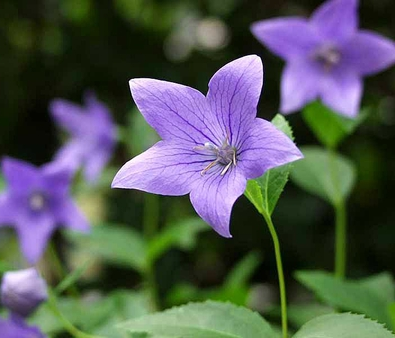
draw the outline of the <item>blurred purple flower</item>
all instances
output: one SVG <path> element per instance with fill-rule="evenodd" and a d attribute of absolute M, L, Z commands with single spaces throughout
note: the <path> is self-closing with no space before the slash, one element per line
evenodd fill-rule
<path fill-rule="evenodd" d="M 12 313 L 8 319 L 0 318 L 0 328 L 1 338 L 45 338 L 46 336 L 36 327 L 28 326 L 24 319 Z"/>
<path fill-rule="evenodd" d="M 263 79 L 262 61 L 256 56 L 246 56 L 224 66 L 211 78 L 207 96 L 192 88 L 178 84 L 151 79 L 134 79 L 130 81 L 132 95 L 139 109 L 149 124 L 156 130 L 163 140 L 125 164 L 117 174 L 113 181 L 112 187 L 137 189 L 152 193 L 176 196 L 190 194 L 190 199 L 197 213 L 221 235 L 230 238 L 229 224 L 232 206 L 236 200 L 245 191 L 247 179 L 257 178 L 269 169 L 298 159 L 303 156 L 291 140 L 267 121 L 256 117 L 256 110 L 261 91 Z"/>
<path fill-rule="evenodd" d="M 30 263 L 35 263 L 41 256 L 48 240 L 55 229 L 60 225 L 66 226 L 76 230 L 85 231 L 89 229 L 88 222 L 75 205 L 69 194 L 69 188 L 73 174 L 62 166 L 51 163 L 39 168 L 22 161 L 10 158 L 4 158 L 2 162 L 2 169 L 8 189 L 0 196 L 0 225 L 13 225 L 18 235 L 22 251 L 24 255 Z"/>
<path fill-rule="evenodd" d="M 100 102 L 92 92 L 87 92 L 85 96 L 85 107 L 80 106 L 68 101 L 61 99 L 56 99 L 51 102 L 50 109 L 52 115 L 57 124 L 70 133 L 71 139 L 59 150 L 55 156 L 56 161 L 75 170 L 84 167 L 84 176 L 87 181 L 92 183 L 98 179 L 103 169 L 110 159 L 116 144 L 116 129 L 109 110 L 102 102 Z"/>
<path fill-rule="evenodd" d="M 266 20 L 254 23 L 251 28 L 252 32 L 257 39 L 273 52 L 285 60 L 286 64 L 282 77 L 281 88 L 281 112 L 286 113 L 297 111 L 311 101 L 321 97 L 324 104 L 341 114 L 352 117 L 358 114 L 363 89 L 362 77 L 376 73 L 385 69 L 395 62 L 395 45 L 392 41 L 377 34 L 366 30 L 358 30 L 358 18 L 357 14 L 358 0 L 329 0 L 317 9 L 309 20 L 300 17 L 280 18 Z"/>
<path fill-rule="evenodd" d="M 44 301 L 48 298 L 47 287 L 45 280 L 41 278 L 38 272 L 35 268 L 30 268 L 22 270 L 6 272 L 3 276 L 1 287 L 1 302 L 10 311 L 23 317 L 27 317 Z"/>

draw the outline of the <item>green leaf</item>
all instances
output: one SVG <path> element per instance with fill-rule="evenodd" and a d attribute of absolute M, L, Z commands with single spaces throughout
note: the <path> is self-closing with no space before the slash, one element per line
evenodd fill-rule
<path fill-rule="evenodd" d="M 87 260 L 87 261 L 75 270 L 68 275 L 56 286 L 55 291 L 56 294 L 60 294 L 66 290 L 77 282 L 92 262 L 91 260 Z"/>
<path fill-rule="evenodd" d="M 303 111 L 303 117 L 305 121 L 320 142 L 324 145 L 330 148 L 335 148 L 345 137 L 349 135 L 365 120 L 368 115 L 368 110 L 366 109 L 361 111 L 356 118 L 352 119 L 344 116 L 333 111 L 321 103 L 319 102 L 313 102 L 305 107 Z"/>
<path fill-rule="evenodd" d="M 164 337 L 169 338 L 179 337 L 200 338 L 273 338 L 274 334 L 268 323 L 256 313 L 246 308 L 240 307 L 227 303 L 209 301 L 202 303 L 191 303 L 187 305 L 170 309 L 163 312 L 141 317 L 122 324 L 120 327 L 132 333 L 148 333 L 150 338 Z"/>
<path fill-rule="evenodd" d="M 247 183 L 247 187 L 245 191 L 245 195 L 260 213 L 270 215 L 272 214 L 280 196 L 288 180 L 289 174 L 292 164 L 288 164 L 268 170 L 264 175 L 256 179 L 249 180 Z M 272 123 L 289 137 L 293 140 L 292 130 L 285 118 L 281 115 L 278 114 L 273 118 Z"/>
<path fill-rule="evenodd" d="M 391 299 L 384 299 L 363 282 L 358 281 L 342 280 L 337 278 L 333 275 L 322 271 L 297 271 L 296 276 L 297 280 L 315 293 L 318 298 L 328 305 L 348 311 L 352 311 L 366 315 L 390 326 L 391 322 L 387 309 Z"/>
<path fill-rule="evenodd" d="M 367 277 L 358 281 L 361 285 L 363 285 L 367 287 L 385 302 L 395 302 L 395 284 L 394 280 L 392 276 L 389 272 L 384 272 L 379 274 Z"/>
<path fill-rule="evenodd" d="M 390 327 L 394 328 L 395 326 L 395 302 L 391 304 L 390 304 L 388 308 L 389 310 L 390 315 L 392 323 L 392 326 Z"/>
<path fill-rule="evenodd" d="M 89 234 L 85 234 L 69 231 L 66 232 L 66 236 L 77 246 L 79 250 L 95 255 L 108 262 L 125 267 L 129 267 L 141 272 L 145 271 L 147 265 L 146 256 L 146 243 L 140 234 L 132 228 L 124 226 L 120 226 L 109 224 L 93 226 Z"/>
<path fill-rule="evenodd" d="M 352 162 L 344 156 L 326 150 L 315 146 L 308 146 L 300 148 L 304 155 L 303 159 L 294 163 L 294 167 L 291 174 L 292 181 L 303 189 L 326 200 L 334 206 L 340 198 L 345 199 L 349 196 L 355 183 L 356 177 L 356 171 Z"/>
<path fill-rule="evenodd" d="M 232 288 L 236 288 L 247 285 L 247 283 L 262 261 L 261 256 L 258 252 L 250 252 L 237 263 L 230 272 L 227 276 L 224 283 L 226 287 Z"/>
<path fill-rule="evenodd" d="M 203 220 L 197 217 L 192 217 L 194 218 L 185 219 L 169 225 L 165 227 L 163 231 L 159 233 L 148 243 L 147 254 L 148 260 L 154 262 L 158 258 L 166 251 L 173 247 L 179 248 L 185 250 L 191 250 L 195 246 L 197 237 L 199 233 L 209 230 L 210 228 Z"/>
<path fill-rule="evenodd" d="M 347 313 L 342 314 L 328 314 L 314 319 L 305 324 L 292 338 L 394 338 L 395 336 L 382 325 L 378 323 L 363 317 L 364 316 Z"/>

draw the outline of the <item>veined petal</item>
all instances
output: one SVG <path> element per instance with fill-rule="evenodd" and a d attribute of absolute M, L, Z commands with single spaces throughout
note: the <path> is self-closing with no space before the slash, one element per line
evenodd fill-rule
<path fill-rule="evenodd" d="M 315 29 L 306 19 L 297 17 L 291 17 L 287 18 L 278 18 L 260 21 L 255 23 L 251 26 L 251 30 L 254 36 L 263 44 L 274 53 L 286 60 L 288 60 L 302 57 L 308 54 L 319 41 L 319 37 Z"/>
<path fill-rule="evenodd" d="M 159 80 L 140 78 L 142 79 L 133 79 L 129 82 L 132 95 L 136 104 L 146 120 L 158 133 L 163 140 L 173 140 L 194 145 L 210 142 L 217 144 L 222 142 L 219 126 L 215 118 L 210 112 L 204 95 L 198 91 L 192 88 L 178 84 Z"/>
<path fill-rule="evenodd" d="M 195 151 L 184 144 L 177 143 L 173 141 L 160 141 L 143 153 L 137 156 L 125 164 L 117 173 L 112 183 L 112 188 L 121 188 L 136 189 L 157 194 L 178 196 L 188 194 L 195 181 L 202 180 L 201 171 L 211 162 L 215 160 L 215 156 L 202 154 Z"/>
<path fill-rule="evenodd" d="M 308 103 L 317 98 L 319 90 L 318 87 L 321 75 L 321 71 L 315 63 L 309 59 L 302 59 L 288 62 L 283 71 L 281 83 L 281 102 L 280 111 L 285 114 L 291 113 L 301 109 Z"/>
<path fill-rule="evenodd" d="M 91 125 L 92 121 L 86 118 L 86 114 L 83 107 L 72 103 L 66 100 L 60 99 L 54 99 L 50 104 L 49 110 L 55 121 L 63 128 L 69 132 L 74 135 L 83 135 L 85 130 Z"/>
<path fill-rule="evenodd" d="M 322 102 L 335 111 L 343 115 L 350 117 L 354 117 L 358 114 L 363 90 L 363 82 L 359 75 L 347 69 L 339 67 L 322 79 L 320 86 L 321 88 L 321 95 Z"/>
<path fill-rule="evenodd" d="M 231 212 L 233 205 L 239 196 L 242 195 L 246 187 L 246 179 L 240 170 L 236 167 L 232 167 L 225 175 L 219 175 L 222 169 L 218 168 L 214 171 L 204 176 L 204 182 L 194 187 L 190 194 L 190 198 L 191 202 L 199 216 L 205 221 L 218 233 L 224 237 L 231 237 L 229 226 L 230 222 Z"/>
<path fill-rule="evenodd" d="M 313 14 L 311 18 L 311 22 L 319 31 L 322 36 L 330 41 L 334 41 L 341 42 L 348 38 L 355 33 L 358 27 L 358 15 L 357 11 L 358 7 L 358 0 L 328 0 L 319 7 Z"/>
<path fill-rule="evenodd" d="M 297 160 L 303 158 L 302 154 L 289 137 L 282 132 L 275 128 L 273 124 L 265 120 L 258 118 L 257 117 L 249 134 L 246 136 L 238 154 L 238 161 L 237 165 L 243 172 L 247 179 L 252 179 L 262 176 L 264 172 L 274 167 L 280 166 Z"/>
<path fill-rule="evenodd" d="M 39 215 L 29 215 L 25 212 L 21 215 L 19 215 L 18 220 L 15 225 L 15 228 L 17 232 L 22 252 L 26 259 L 32 264 L 36 263 L 42 255 L 46 247 L 47 243 L 55 228 L 55 223 L 51 213 L 43 213 Z"/>
<path fill-rule="evenodd" d="M 227 64 L 214 74 L 209 83 L 209 90 L 207 96 L 211 111 L 221 127 L 222 135 L 221 143 L 229 135 L 230 144 L 237 144 L 242 135 L 250 126 L 256 116 L 256 111 L 263 84 L 263 66 L 260 58 L 255 55 L 250 55 L 238 59 Z"/>
<path fill-rule="evenodd" d="M 352 67 L 361 75 L 370 75 L 381 71 L 394 64 L 395 62 L 395 42 L 373 32 L 361 30 L 356 34 L 343 46 L 342 55 L 344 62 L 347 62 L 351 68 Z"/>
<path fill-rule="evenodd" d="M 2 171 L 6 181 L 9 190 L 16 194 L 22 193 L 22 194 L 26 193 L 27 189 L 28 188 L 40 185 L 41 176 L 38 168 L 31 164 L 26 162 L 11 158 L 5 157 L 2 161 Z"/>

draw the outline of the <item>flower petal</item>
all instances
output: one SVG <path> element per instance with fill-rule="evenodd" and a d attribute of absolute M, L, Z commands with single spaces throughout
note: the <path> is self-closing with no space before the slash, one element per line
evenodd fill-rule
<path fill-rule="evenodd" d="M 359 75 L 347 69 L 339 67 L 322 79 L 320 86 L 321 88 L 321 98 L 324 104 L 340 114 L 350 117 L 354 117 L 358 114 L 363 90 L 363 82 Z"/>
<path fill-rule="evenodd" d="M 255 23 L 251 26 L 251 30 L 254 36 L 263 44 L 274 53 L 284 59 L 288 60 L 302 57 L 309 53 L 312 49 L 319 41 L 319 37 L 313 27 L 309 23 L 306 18 L 290 17 L 288 18 L 278 18 L 260 21 Z"/>
<path fill-rule="evenodd" d="M 205 221 L 218 233 L 224 237 L 231 237 L 229 226 L 232 207 L 239 196 L 242 195 L 246 187 L 246 179 L 240 170 L 236 167 L 230 168 L 228 172 L 224 175 L 220 175 L 222 168 L 218 167 L 207 175 L 206 173 L 204 182 L 194 187 L 190 194 L 190 198 L 191 202 L 199 216 Z"/>
<path fill-rule="evenodd" d="M 280 111 L 285 114 L 291 113 L 301 109 L 308 103 L 317 98 L 319 91 L 318 86 L 321 76 L 321 72 L 318 68 L 310 59 L 301 60 L 289 61 L 283 70 L 281 84 L 281 102 Z"/>
<path fill-rule="evenodd" d="M 59 125 L 63 128 L 72 134 L 78 136 L 83 136 L 85 131 L 91 126 L 92 121 L 88 119 L 86 114 L 84 108 L 80 106 L 63 99 L 54 99 L 50 104 L 49 109 L 52 116 L 58 125 Z"/>
<path fill-rule="evenodd" d="M 133 79 L 129 82 L 132 95 L 140 111 L 146 120 L 158 133 L 165 140 L 174 140 L 178 142 L 188 143 L 193 145 L 202 144 L 206 142 L 211 142 L 215 144 L 222 141 L 217 134 L 219 129 L 215 117 L 211 115 L 204 95 L 192 88 L 178 84 L 164 81 L 143 78 L 141 79 Z"/>
<path fill-rule="evenodd" d="M 263 80 L 263 68 L 261 60 L 257 55 L 250 55 L 238 59 L 229 63 L 216 72 L 211 79 L 209 83 L 209 90 L 207 96 L 211 110 L 221 127 L 222 137 L 221 143 L 229 135 L 230 144 L 236 144 L 243 134 L 250 126 L 256 116 L 256 111 L 262 88 Z"/>
<path fill-rule="evenodd" d="M 279 130 L 271 123 L 263 119 L 257 118 L 252 129 L 245 139 L 238 154 L 238 161 L 237 165 L 244 173 L 247 179 L 252 179 L 262 176 L 264 172 L 274 167 L 280 166 L 293 161 L 303 158 L 302 154 L 289 137 Z"/>
<path fill-rule="evenodd" d="M 332 41 L 342 42 L 356 32 L 358 25 L 358 15 L 357 11 L 358 7 L 358 0 L 328 0 L 319 7 L 313 14 L 311 18 L 311 23 L 316 26 L 322 36 Z"/>
<path fill-rule="evenodd" d="M 5 157 L 2 161 L 2 171 L 6 181 L 9 190 L 16 194 L 21 193 L 26 193 L 27 188 L 36 186 L 40 184 L 41 176 L 38 168 L 31 164 L 26 162 L 11 158 Z"/>
<path fill-rule="evenodd" d="M 28 215 L 25 211 L 23 214 L 19 215 L 17 223 L 14 224 L 17 232 L 22 252 L 26 259 L 32 264 L 36 263 L 42 255 L 46 247 L 48 241 L 55 229 L 55 223 L 52 215 L 46 212 L 38 215 Z"/>
<path fill-rule="evenodd" d="M 190 192 L 193 185 L 196 180 L 202 180 L 201 171 L 211 162 L 215 160 L 215 156 L 202 154 L 195 151 L 190 147 L 171 141 L 160 141 L 143 153 L 132 159 L 123 166 L 116 175 L 112 184 L 112 188 L 121 188 L 136 189 L 156 194 L 177 196 L 186 194 Z"/>
<path fill-rule="evenodd" d="M 360 31 L 356 34 L 344 45 L 342 50 L 344 62 L 347 62 L 351 68 L 352 66 L 361 75 L 370 75 L 381 71 L 395 63 L 395 42 L 373 32 L 365 31 Z"/>
<path fill-rule="evenodd" d="M 86 232 L 90 230 L 89 222 L 83 214 L 71 199 L 64 199 L 60 205 L 54 210 L 57 218 L 57 222 L 63 226 L 77 231 Z"/>
<path fill-rule="evenodd" d="M 109 161 L 112 154 L 112 147 L 109 149 L 97 149 L 94 153 L 87 157 L 85 161 L 84 172 L 84 176 L 87 182 L 93 183 L 99 178 L 102 171 L 106 165 Z"/>

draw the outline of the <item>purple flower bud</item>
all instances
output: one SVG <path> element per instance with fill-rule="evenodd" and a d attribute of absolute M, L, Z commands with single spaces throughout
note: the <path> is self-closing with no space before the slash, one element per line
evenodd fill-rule
<path fill-rule="evenodd" d="M 47 286 L 45 281 L 40 276 L 35 268 L 30 268 L 23 270 L 8 272 L 4 274 L 1 286 L 1 296 L 2 304 L 12 312 L 24 317 L 29 316 L 41 303 L 47 299 Z"/>
<path fill-rule="evenodd" d="M 36 327 L 32 326 L 28 326 L 26 322 L 20 316 L 13 314 L 7 319 L 0 318 L 0 332 L 2 338 L 45 338 L 46 336 Z"/>

